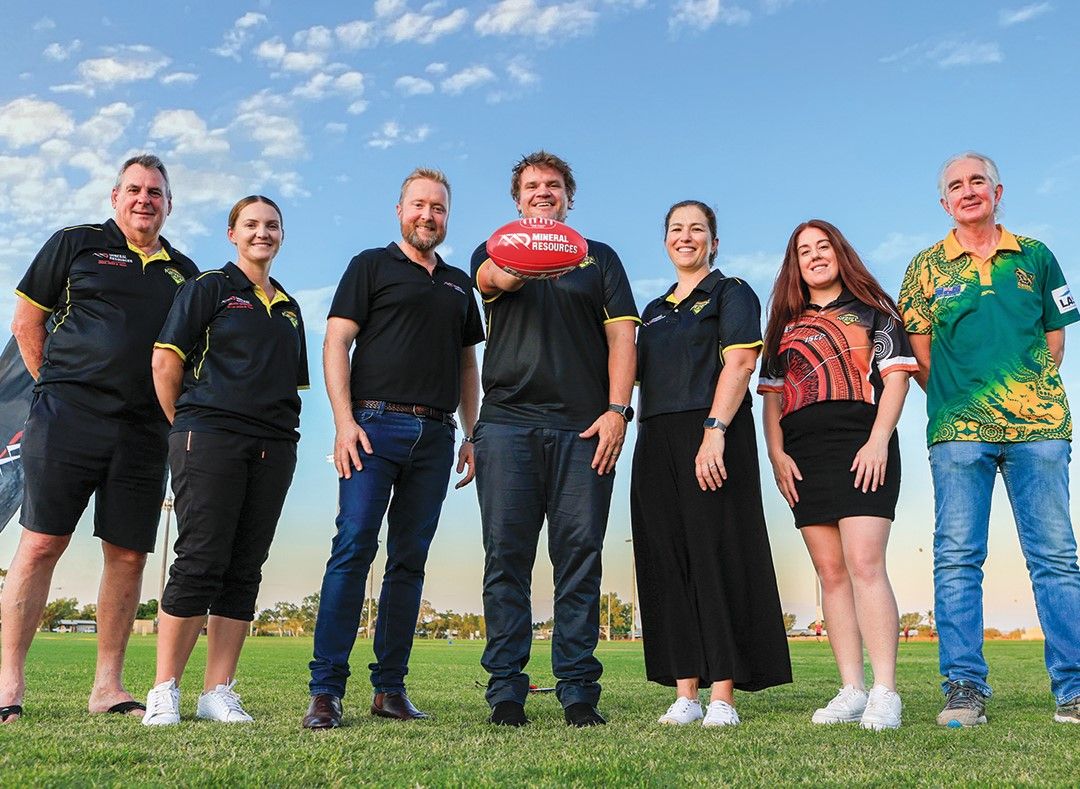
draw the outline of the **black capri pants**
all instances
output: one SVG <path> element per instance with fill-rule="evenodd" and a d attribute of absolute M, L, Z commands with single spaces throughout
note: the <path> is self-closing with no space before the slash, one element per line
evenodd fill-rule
<path fill-rule="evenodd" d="M 254 616 L 261 575 L 296 464 L 296 442 L 285 439 L 265 439 L 230 433 L 185 432 L 173 432 L 169 437 L 169 460 L 179 528 L 174 548 L 176 555 L 161 602 L 162 611 L 176 617 L 211 615 L 250 622 Z"/>

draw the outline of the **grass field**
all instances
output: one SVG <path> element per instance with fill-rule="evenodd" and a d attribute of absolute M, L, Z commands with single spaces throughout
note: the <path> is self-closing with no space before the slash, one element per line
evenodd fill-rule
<path fill-rule="evenodd" d="M 182 725 L 165 729 L 143 728 L 136 719 L 87 715 L 84 706 L 93 675 L 94 637 L 40 634 L 31 652 L 26 716 L 14 726 L 0 726 L 0 785 L 229 785 L 558 786 L 721 784 L 1028 784 L 1076 785 L 1080 779 L 1080 727 L 1055 724 L 1040 642 L 995 642 L 986 646 L 995 690 L 989 725 L 969 730 L 943 730 L 932 722 L 940 704 L 934 643 L 901 644 L 899 671 L 905 723 L 899 731 L 874 733 L 849 726 L 820 728 L 809 724 L 810 713 L 836 691 L 835 671 L 827 643 L 792 643 L 795 684 L 755 694 L 737 694 L 743 725 L 734 730 L 660 726 L 654 722 L 672 700 L 670 690 L 645 683 L 640 643 L 602 643 L 599 652 L 605 666 L 601 707 L 611 724 L 581 731 L 566 727 L 554 695 L 532 697 L 527 708 L 533 724 L 520 730 L 490 727 L 481 688 L 480 642 L 418 641 L 413 654 L 409 693 L 434 719 L 406 724 L 370 717 L 365 665 L 370 659 L 370 642 L 357 643 L 353 692 L 346 700 L 346 728 L 330 732 L 305 732 L 297 725 L 307 703 L 306 669 L 311 639 L 252 638 L 245 648 L 238 687 L 255 724 L 227 726 L 193 720 L 205 645 L 201 641 L 182 686 Z M 152 681 L 155 638 L 134 636 L 129 654 L 126 682 L 141 697 Z M 547 645 L 534 644 L 533 681 L 551 685 Z"/>

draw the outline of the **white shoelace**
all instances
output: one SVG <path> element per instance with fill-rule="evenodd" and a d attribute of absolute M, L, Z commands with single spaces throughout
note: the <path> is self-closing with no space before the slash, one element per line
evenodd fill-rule
<path fill-rule="evenodd" d="M 240 714 L 247 715 L 246 711 L 242 707 L 240 696 L 232 689 L 238 681 L 234 679 L 224 685 L 218 685 L 215 691 L 219 696 L 230 712 L 235 712 Z"/>

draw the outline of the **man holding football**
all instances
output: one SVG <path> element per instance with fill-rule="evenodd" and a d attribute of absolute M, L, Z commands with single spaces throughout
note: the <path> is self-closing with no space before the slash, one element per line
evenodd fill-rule
<path fill-rule="evenodd" d="M 604 243 L 588 240 L 589 253 L 577 268 L 558 279 L 526 280 L 509 273 L 491 261 L 482 243 L 471 258 L 475 285 L 483 298 L 488 330 L 482 376 L 484 399 L 474 437 L 485 559 L 483 595 L 488 641 L 481 663 L 490 675 L 487 692 L 492 724 L 518 726 L 528 723 L 524 710 L 530 680 L 524 672 L 532 642 L 530 586 L 539 533 L 546 516 L 555 590 L 552 660 L 557 692 L 568 725 L 583 727 L 606 723 L 597 709 L 602 666 L 593 653 L 598 640 L 601 555 L 616 464 L 633 411 L 629 405 L 636 370 L 635 323 L 640 322 L 620 257 Z M 522 217 L 564 220 L 573 203 L 576 185 L 570 166 L 559 157 L 542 150 L 524 157 L 512 170 L 511 194 Z"/>

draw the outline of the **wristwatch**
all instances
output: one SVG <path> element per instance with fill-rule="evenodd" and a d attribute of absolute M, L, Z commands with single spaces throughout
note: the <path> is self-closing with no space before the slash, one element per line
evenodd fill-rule
<path fill-rule="evenodd" d="M 634 409 L 629 405 L 613 404 L 609 404 L 608 410 L 615 412 L 621 415 L 627 423 L 631 422 L 634 417 Z"/>
<path fill-rule="evenodd" d="M 703 427 L 706 429 L 718 429 L 721 433 L 725 433 L 728 427 L 728 425 L 719 419 L 712 417 L 704 419 Z"/>

